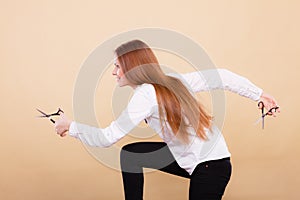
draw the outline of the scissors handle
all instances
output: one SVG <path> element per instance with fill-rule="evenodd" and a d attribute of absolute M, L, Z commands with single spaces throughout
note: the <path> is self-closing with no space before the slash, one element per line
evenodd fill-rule
<path fill-rule="evenodd" d="M 262 129 L 264 129 L 264 118 L 266 114 L 264 114 L 264 107 L 265 107 L 263 102 L 261 101 L 258 103 L 258 107 L 261 108 L 261 112 L 262 116 L 261 115 L 262 125 Z"/>
<path fill-rule="evenodd" d="M 272 108 L 266 113 L 270 114 L 271 112 L 271 115 L 274 109 L 274 112 L 278 111 L 276 110 L 280 108 L 277 106 Z"/>
<path fill-rule="evenodd" d="M 265 117 L 267 115 L 271 115 L 273 111 L 273 109 L 276 113 L 277 109 L 279 109 L 278 105 L 277 107 L 274 107 L 272 108 L 267 112 L 262 115 L 262 117 Z"/>
<path fill-rule="evenodd" d="M 265 107 L 263 102 L 261 100 L 258 104 L 258 107 L 262 108 L 261 109 L 262 117 L 261 115 L 262 125 L 262 129 L 264 129 L 264 120 L 265 116 L 270 115 L 271 115 L 274 109 L 275 113 L 279 107 L 277 106 L 270 109 L 265 113 L 264 112 L 264 107 Z"/>
<path fill-rule="evenodd" d="M 262 118 L 262 129 L 264 129 L 264 115 Z"/>
<path fill-rule="evenodd" d="M 38 116 L 40 117 L 44 117 L 49 118 L 52 123 L 55 123 L 55 120 L 51 119 L 50 117 L 54 116 L 58 116 L 62 113 L 64 113 L 64 111 L 59 108 L 57 112 L 55 113 L 50 114 L 46 114 L 46 113 L 38 109 L 36 110 L 39 112 L 44 115 Z"/>

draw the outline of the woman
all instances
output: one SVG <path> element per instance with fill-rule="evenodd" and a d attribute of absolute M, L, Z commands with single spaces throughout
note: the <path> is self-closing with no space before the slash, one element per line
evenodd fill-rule
<path fill-rule="evenodd" d="M 224 69 L 214 69 L 184 74 L 164 74 L 154 54 L 149 46 L 140 40 L 133 40 L 119 46 L 115 51 L 115 67 L 112 73 L 115 77 L 120 87 L 129 86 L 134 89 L 134 93 L 127 107 L 117 119 L 104 129 L 93 127 L 69 120 L 62 114 L 61 118 L 55 124 L 56 132 L 61 136 L 66 136 L 67 132 L 72 136 L 91 146 L 108 147 L 116 142 L 128 133 L 143 120 L 160 135 L 164 142 L 141 142 L 125 145 L 121 151 L 121 163 L 125 200 L 143 200 L 143 167 L 156 169 L 190 179 L 189 200 L 197 199 L 216 200 L 221 199 L 231 175 L 230 153 L 219 129 L 214 125 L 212 116 L 207 113 L 204 108 L 194 97 L 193 93 L 216 89 L 226 89 L 256 101 L 262 101 L 267 110 L 278 105 L 276 101 L 247 79 Z M 275 116 L 275 111 L 271 115 Z"/>

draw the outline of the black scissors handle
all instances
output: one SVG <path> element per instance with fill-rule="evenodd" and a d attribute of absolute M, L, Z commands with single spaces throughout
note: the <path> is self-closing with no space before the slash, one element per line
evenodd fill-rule
<path fill-rule="evenodd" d="M 272 108 L 268 111 L 268 112 L 264 114 L 264 116 L 269 115 L 273 113 L 273 109 L 275 113 L 277 110 L 278 109 L 280 108 L 277 106 Z"/>
<path fill-rule="evenodd" d="M 262 129 L 264 129 L 264 118 L 265 116 L 264 111 L 264 107 L 265 107 L 263 102 L 261 100 L 258 104 L 258 107 L 261 108 L 261 112 L 262 114 L 261 118 L 262 122 Z"/>

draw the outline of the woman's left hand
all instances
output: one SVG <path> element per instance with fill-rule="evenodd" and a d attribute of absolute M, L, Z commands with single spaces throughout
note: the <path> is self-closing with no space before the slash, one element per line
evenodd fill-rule
<path fill-rule="evenodd" d="M 67 135 L 67 131 L 69 130 L 70 125 L 72 121 L 67 118 L 64 114 L 65 113 L 61 113 L 60 116 L 60 117 L 55 123 L 55 129 L 56 133 L 62 137 L 65 137 Z"/>
<path fill-rule="evenodd" d="M 272 109 L 272 113 L 268 113 L 268 115 L 273 115 L 271 116 L 276 117 L 276 113 L 280 113 L 280 109 L 279 106 L 274 98 L 270 95 L 263 92 L 260 98 L 260 101 L 262 101 L 264 105 L 266 110 L 269 111 L 271 109 Z M 259 108 L 260 109 L 262 109 L 262 105 L 260 103 Z M 271 108 L 276 108 L 274 107 L 278 107 L 278 109 L 273 109 Z"/>

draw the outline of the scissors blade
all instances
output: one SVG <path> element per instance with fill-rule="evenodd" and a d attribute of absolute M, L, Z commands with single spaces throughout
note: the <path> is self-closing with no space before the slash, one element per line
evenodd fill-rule
<path fill-rule="evenodd" d="M 261 117 L 253 123 L 255 124 L 253 125 L 256 125 L 263 120 L 263 117 Z"/>
<path fill-rule="evenodd" d="M 48 118 L 50 116 L 39 115 L 41 116 L 37 116 L 35 117 L 44 118 Z"/>
<path fill-rule="evenodd" d="M 254 125 L 256 125 L 260 122 L 262 122 L 262 129 L 264 129 L 264 117 L 260 117 L 257 121 L 254 122 Z"/>
<path fill-rule="evenodd" d="M 40 110 L 36 108 L 36 110 L 42 114 L 44 115 L 40 116 L 38 117 L 49 117 L 48 114 L 47 114 Z"/>

